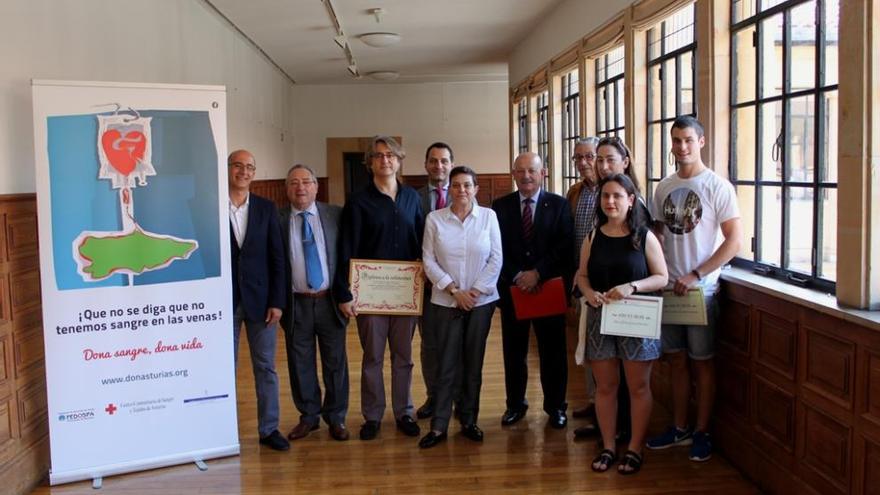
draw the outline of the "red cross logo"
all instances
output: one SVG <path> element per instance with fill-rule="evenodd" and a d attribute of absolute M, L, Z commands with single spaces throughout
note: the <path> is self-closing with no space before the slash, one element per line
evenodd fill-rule
<path fill-rule="evenodd" d="M 113 415 L 118 408 L 112 403 L 111 403 L 104 409 L 108 414 Z"/>

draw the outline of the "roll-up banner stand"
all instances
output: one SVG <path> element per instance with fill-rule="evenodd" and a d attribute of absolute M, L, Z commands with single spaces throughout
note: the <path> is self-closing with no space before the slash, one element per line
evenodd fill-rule
<path fill-rule="evenodd" d="M 56 484 L 239 454 L 233 352 L 227 180 L 226 175 L 226 88 L 203 86 L 34 80 L 32 84 L 43 319 L 51 457 L 50 484 Z"/>

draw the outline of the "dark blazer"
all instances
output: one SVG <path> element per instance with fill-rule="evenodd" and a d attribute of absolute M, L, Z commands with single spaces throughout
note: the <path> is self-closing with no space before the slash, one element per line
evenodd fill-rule
<path fill-rule="evenodd" d="M 417 190 L 420 197 L 423 217 L 423 219 L 426 219 L 427 215 L 433 210 L 431 202 L 431 198 L 430 191 L 427 185 Z"/>
<path fill-rule="evenodd" d="M 240 304 L 247 320 L 264 321 L 269 307 L 284 308 L 285 302 L 285 279 L 284 266 L 285 258 L 276 208 L 271 201 L 251 193 L 249 197 L 248 220 L 245 238 L 240 249 L 237 243 L 230 223 L 230 234 L 232 266 L 233 308 L 237 308 Z"/>
<path fill-rule="evenodd" d="M 541 282 L 561 275 L 569 288 L 574 270 L 573 261 L 573 219 L 570 207 L 566 199 L 561 196 L 541 190 L 537 202 L 533 225 L 533 234 L 530 242 L 524 242 L 522 228 L 522 216 L 518 191 L 494 200 L 492 207 L 497 215 L 500 229 L 503 255 L 503 262 L 498 284 L 499 294 L 503 305 L 510 297 L 509 290 L 517 273 L 537 268 Z"/>
<path fill-rule="evenodd" d="M 339 230 L 342 209 L 341 207 L 320 202 L 316 203 L 324 237 L 329 280 L 331 289 L 336 273 L 338 252 Z M 292 289 L 292 272 L 290 256 L 290 214 L 292 210 L 291 206 L 287 205 L 279 211 L 279 222 L 281 226 L 285 257 L 286 291 L 286 304 L 281 321 L 282 326 L 289 331 L 293 330 L 295 294 Z M 348 319 L 344 317 L 338 308 L 331 290 L 331 299 L 337 318 L 342 325 L 347 325 Z"/>

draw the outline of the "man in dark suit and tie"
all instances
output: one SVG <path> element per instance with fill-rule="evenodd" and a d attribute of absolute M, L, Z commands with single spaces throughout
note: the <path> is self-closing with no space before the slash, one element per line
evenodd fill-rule
<path fill-rule="evenodd" d="M 425 159 L 425 167 L 428 177 L 428 183 L 418 190 L 422 205 L 423 219 L 432 211 L 445 208 L 448 202 L 449 173 L 455 165 L 453 151 L 449 145 L 443 142 L 436 142 L 427 147 Z M 434 319 L 430 313 L 431 286 L 427 284 L 424 293 L 423 315 L 419 318 L 419 326 L 421 338 L 421 349 L 420 353 L 422 373 L 425 384 L 427 397 L 425 402 L 416 412 L 418 419 L 424 419 L 432 416 L 434 411 L 435 383 L 438 370 L 437 329 L 432 324 Z"/>
<path fill-rule="evenodd" d="M 228 156 L 229 207 L 234 319 L 234 355 L 237 363 L 239 335 L 242 323 L 245 324 L 252 362 L 257 398 L 258 429 L 261 443 L 277 450 L 288 450 L 289 444 L 278 431 L 279 415 L 279 392 L 278 379 L 275 368 L 276 324 L 281 316 L 285 298 L 284 252 L 277 211 L 273 203 L 248 191 L 256 169 L 254 156 L 246 150 L 237 150 Z"/>
<path fill-rule="evenodd" d="M 337 246 L 341 207 L 316 202 L 318 183 L 313 171 L 305 165 L 297 164 L 289 170 L 286 181 L 286 191 L 290 204 L 280 211 L 280 221 L 287 259 L 286 273 L 290 274 L 287 303 L 281 324 L 284 328 L 292 396 L 296 407 L 300 414 L 300 421 L 288 435 L 288 440 L 297 440 L 318 429 L 321 417 L 329 425 L 331 437 L 338 441 L 348 440 L 349 434 L 345 426 L 345 419 L 348 407 L 349 383 L 346 349 L 346 328 L 348 320 L 339 311 L 329 289 L 335 276 L 337 264 Z M 316 338 L 320 351 L 324 392 L 323 405 L 316 366 Z"/>
<path fill-rule="evenodd" d="M 528 375 L 527 360 L 530 327 L 534 327 L 538 347 L 542 388 L 544 395 L 543 407 L 549 416 L 549 425 L 555 428 L 563 428 L 567 425 L 566 404 L 567 369 L 565 327 L 565 315 L 559 315 L 519 321 L 516 317 L 510 294 L 511 285 L 525 291 L 534 291 L 546 280 L 562 276 L 569 288 L 572 273 L 573 221 L 569 204 L 563 197 L 541 190 L 546 171 L 541 159 L 536 153 L 521 153 L 514 162 L 512 174 L 519 190 L 495 200 L 492 206 L 498 217 L 502 241 L 503 263 L 498 285 L 502 322 L 502 336 L 507 402 L 502 421 L 503 426 L 512 425 L 523 418 L 528 407 L 525 394 Z"/>

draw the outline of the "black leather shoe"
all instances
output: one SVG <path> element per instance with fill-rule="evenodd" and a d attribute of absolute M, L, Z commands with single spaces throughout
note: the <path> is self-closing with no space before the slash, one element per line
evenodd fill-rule
<path fill-rule="evenodd" d="M 516 423 L 525 417 L 526 413 L 527 407 L 526 408 L 513 410 L 514 409 L 507 409 L 504 413 L 502 417 L 501 422 L 502 426 L 508 426 L 512 425 Z"/>
<path fill-rule="evenodd" d="M 375 439 L 379 431 L 381 424 L 377 421 L 371 421 L 367 420 L 361 427 L 359 434 L 360 440 L 371 440 Z"/>
<path fill-rule="evenodd" d="M 555 411 L 549 414 L 549 418 L 548 423 L 552 428 L 557 429 L 561 429 L 566 427 L 567 423 L 567 417 L 565 411 Z"/>
<path fill-rule="evenodd" d="M 447 433 L 443 432 L 438 434 L 433 431 L 429 431 L 419 442 L 419 448 L 425 449 L 433 447 L 437 445 L 443 441 L 447 439 Z"/>
<path fill-rule="evenodd" d="M 270 435 L 260 438 L 259 443 L 275 450 L 282 451 L 289 450 L 290 446 L 288 441 L 282 436 L 278 430 L 274 430 Z"/>
<path fill-rule="evenodd" d="M 399 430 L 403 433 L 408 436 L 418 436 L 420 433 L 420 428 L 413 418 L 409 416 L 402 416 L 396 423 Z"/>
<path fill-rule="evenodd" d="M 581 427 L 574 429 L 574 434 L 575 438 L 586 438 L 591 437 L 600 433 L 598 428 L 595 424 L 592 424 Z"/>
<path fill-rule="evenodd" d="M 416 415 L 418 419 L 426 419 L 431 417 L 434 413 L 434 402 L 433 397 L 429 396 L 426 400 L 424 404 L 416 410 Z"/>
<path fill-rule="evenodd" d="M 462 430 L 462 434 L 467 438 L 473 441 L 478 442 L 482 442 L 484 436 L 483 431 L 475 424 L 474 423 L 463 426 Z"/>
<path fill-rule="evenodd" d="M 339 441 L 347 441 L 349 438 L 349 433 L 346 428 L 344 423 L 338 423 L 336 424 L 331 424 L 329 429 L 330 435 L 334 440 Z"/>

